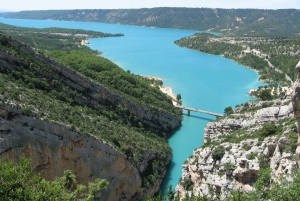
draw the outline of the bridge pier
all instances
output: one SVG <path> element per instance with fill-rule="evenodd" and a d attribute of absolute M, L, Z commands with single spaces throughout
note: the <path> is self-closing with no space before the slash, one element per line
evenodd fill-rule
<path fill-rule="evenodd" d="M 190 116 L 190 110 L 186 110 L 188 111 L 188 116 Z"/>

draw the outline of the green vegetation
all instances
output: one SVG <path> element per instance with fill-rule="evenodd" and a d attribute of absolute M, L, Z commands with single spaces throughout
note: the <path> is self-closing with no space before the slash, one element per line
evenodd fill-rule
<path fill-rule="evenodd" d="M 271 168 L 265 167 L 260 169 L 259 174 L 258 180 L 255 182 L 254 186 L 256 190 L 247 194 L 243 194 L 243 193 L 238 191 L 234 192 L 231 197 L 226 200 L 233 201 L 231 200 L 242 201 L 265 200 L 281 201 L 284 200 L 298 200 L 300 195 L 298 190 L 300 186 L 300 174 L 299 170 L 295 169 L 289 178 L 282 176 L 278 182 L 271 181 Z"/>
<path fill-rule="evenodd" d="M 187 179 L 183 179 L 185 180 L 181 181 L 181 183 L 185 190 L 190 191 L 194 190 L 193 189 L 193 185 L 194 185 L 191 179 L 189 178 Z"/>
<path fill-rule="evenodd" d="M 220 145 L 216 147 L 215 147 L 212 152 L 211 155 L 214 161 L 217 161 L 222 159 L 225 153 L 225 147 L 221 145 Z"/>
<path fill-rule="evenodd" d="M 289 25 L 297 24 L 300 15 L 298 10 L 284 10 L 285 16 L 282 11 L 266 11 L 243 9 L 202 9 L 201 15 L 198 9 L 168 8 L 158 8 L 156 9 L 116 10 L 90 10 L 85 12 L 73 11 L 42 11 L 13 13 L 6 16 L 14 17 L 41 18 L 66 20 L 66 16 L 72 16 L 69 20 L 103 21 L 152 26 L 180 28 L 198 29 L 216 31 L 225 34 L 234 34 L 242 37 L 220 37 L 208 34 L 199 34 L 177 41 L 176 44 L 203 52 L 224 56 L 259 71 L 262 80 L 271 83 L 276 82 L 282 85 L 291 85 L 286 75 L 293 80 L 297 77 L 293 69 L 300 58 L 298 51 L 300 43 L 299 38 L 272 37 L 277 35 L 295 36 L 299 32 L 298 27 Z M 6 37 L 0 36 L 0 49 L 20 58 L 25 62 L 21 63 L 15 62 L 23 70 L 17 71 L 0 70 L 0 101 L 21 108 L 24 115 L 61 123 L 69 126 L 71 130 L 85 134 L 91 134 L 110 143 L 118 150 L 125 154 L 130 162 L 135 165 L 142 161 L 145 154 L 150 153 L 156 154 L 145 172 L 141 173 L 143 181 L 143 186 L 150 188 L 164 173 L 166 162 L 171 152 L 166 140 L 149 131 L 128 109 L 121 106 L 99 107 L 78 104 L 78 99 L 84 99 L 86 95 L 71 88 L 58 80 L 40 76 L 39 71 L 55 73 L 53 66 L 43 63 L 8 43 Z M 122 34 L 112 35 L 102 35 L 94 32 L 53 28 L 47 29 L 23 29 L 0 24 L 1 30 L 37 49 L 40 53 L 45 54 L 68 66 L 98 83 L 102 84 L 118 94 L 150 110 L 162 110 L 180 117 L 180 113 L 171 106 L 169 98 L 160 92 L 157 86 L 163 84 L 124 71 L 107 59 L 95 56 L 96 52 L 79 43 L 91 37 L 119 36 Z M 212 158 L 216 161 L 221 160 L 228 148 L 218 144 L 222 142 L 238 143 L 247 139 L 257 139 L 261 141 L 266 137 L 282 135 L 283 131 L 288 131 L 285 136 L 291 144 L 283 149 L 293 153 L 297 144 L 297 134 L 294 127 L 295 120 L 286 119 L 274 124 L 264 124 L 257 130 L 249 129 L 239 129 L 219 138 L 217 143 L 208 139 L 204 146 L 215 146 L 212 151 Z M 261 168 L 258 179 L 254 185 L 257 190 L 246 195 L 235 191 L 228 200 L 294 200 L 299 197 L 298 192 L 300 181 L 300 173 L 293 174 L 294 182 L 289 183 L 284 177 L 280 183 L 271 183 L 271 168 Z M 47 192 L 54 190 L 54 195 L 62 200 L 78 198 L 88 200 L 92 200 L 100 196 L 98 189 L 106 188 L 108 184 L 104 181 L 98 180 L 90 185 L 88 194 L 83 193 L 84 187 L 80 185 L 74 186 L 76 181 L 71 171 L 66 171 L 64 177 L 56 180 L 52 183 L 36 177 L 31 173 L 25 173 L 29 182 L 43 181 L 41 185 L 33 186 L 34 190 L 41 188 Z M 271 106 L 274 102 L 266 102 L 275 98 L 270 89 L 265 87 L 255 92 L 255 96 L 266 101 L 262 105 L 255 108 L 250 108 L 248 103 L 243 105 L 241 111 L 254 111 L 261 108 Z M 43 195 L 37 191 L 30 192 L 19 183 L 12 185 L 14 199 L 23 199 L 30 200 L 32 195 L 37 196 Z M 160 196 L 146 200 L 160 201 L 167 200 L 179 200 L 174 194 L 170 187 L 166 197 Z M 155 13 L 157 20 L 134 22 L 134 16 L 141 16 L 141 10 L 147 19 Z M 192 190 L 193 183 L 190 179 L 186 179 L 182 181 L 185 190 Z M 183 200 L 213 200 L 215 199 L 193 195 Z M 224 115 L 230 115 L 234 110 L 230 107 L 225 107 Z M 226 171 L 232 169 L 232 164 L 226 163 L 221 171 Z M 104 17 L 117 12 L 115 18 L 110 21 Z M 250 161 L 259 155 L 251 153 L 246 156 Z M 125 17 L 119 18 L 124 11 L 130 13 Z M 244 150 L 251 150 L 250 145 L 246 145 Z M 178 94 L 176 99 L 180 101 L 182 95 Z M 186 16 L 193 22 L 188 24 Z M 271 37 L 248 37 L 255 36 L 273 36 Z M 23 171 L 18 168 L 14 173 Z M 9 168 L 14 169 L 12 163 Z M 34 196 L 32 199 L 41 199 Z"/>
<path fill-rule="evenodd" d="M 268 200 L 279 201 L 286 200 L 298 200 L 300 195 L 299 191 L 300 185 L 300 173 L 298 169 L 295 169 L 289 178 L 285 177 L 281 177 L 279 181 L 277 182 L 272 181 L 271 176 L 271 169 L 268 167 L 262 167 L 259 171 L 258 176 L 259 174 L 258 180 L 254 184 L 255 190 L 245 194 L 239 191 L 233 191 L 230 197 L 224 200 L 227 201 L 245 201 Z M 217 201 L 221 199 L 215 193 L 211 193 L 216 196 L 207 197 L 203 197 L 192 194 L 190 198 L 180 199 L 179 196 L 172 197 L 168 196 L 160 196 L 153 198 L 149 199 L 145 199 L 145 201 L 181 201 L 179 200 L 186 201 Z M 228 164 L 229 170 L 230 168 L 230 164 Z"/>
<path fill-rule="evenodd" d="M 31 166 L 31 161 L 27 159 L 21 158 L 18 165 L 13 162 L 0 162 L 0 192 L 1 200 L 7 201 L 10 200 L 61 200 L 101 200 L 101 192 L 107 188 L 109 184 L 105 179 L 96 179 L 95 182 L 89 182 L 88 187 L 76 183 L 76 177 L 71 171 L 66 170 L 63 177 L 57 178 L 53 181 L 48 181 L 42 178 L 39 174 L 35 174 Z M 299 170 L 294 170 L 294 171 L 290 178 L 282 177 L 279 182 L 272 182 L 271 177 L 271 169 L 267 167 L 260 168 L 258 180 L 253 185 L 256 190 L 247 194 L 237 191 L 233 192 L 231 196 L 226 200 L 230 201 L 232 200 L 243 201 L 264 200 L 271 199 L 275 201 L 286 200 L 297 200 L 300 196 L 299 192 L 300 184 L 300 175 Z M 170 186 L 165 196 L 159 196 L 152 198 L 146 198 L 145 201 L 180 201 L 179 197 L 175 195 Z M 207 201 L 220 200 L 217 198 L 209 198 L 192 195 L 192 197 L 184 199 L 184 201 Z M 193 184 L 190 180 L 185 180 L 185 186 L 188 190 Z M 226 165 L 227 169 L 231 169 L 231 164 Z"/>
<path fill-rule="evenodd" d="M 101 191 L 107 189 L 109 183 L 104 179 L 96 179 L 95 182 L 89 182 L 88 187 L 80 184 L 77 184 L 75 175 L 69 170 L 64 170 L 64 176 L 57 178 L 53 181 L 48 181 L 42 178 L 40 174 L 36 174 L 31 166 L 31 160 L 21 158 L 18 165 L 13 162 L 0 162 L 0 194 L 1 200 L 5 201 L 18 200 L 34 201 L 51 200 L 59 200 L 66 201 L 73 200 L 92 201 L 101 200 Z"/>
<path fill-rule="evenodd" d="M 213 141 L 208 138 L 204 144 L 203 143 L 202 148 L 209 147 L 215 147 L 213 153 L 214 151 L 217 159 L 218 156 L 222 156 L 222 154 L 218 154 L 218 153 L 222 153 L 225 149 L 220 149 L 218 145 L 222 143 L 228 142 L 231 143 L 239 143 L 245 140 L 252 139 L 259 139 L 259 141 L 262 141 L 265 137 L 272 136 L 281 136 L 283 133 L 283 131 L 290 131 L 287 137 L 292 145 L 288 146 L 285 148 L 292 152 L 295 152 L 295 149 L 290 149 L 292 148 L 289 146 L 295 147 L 297 143 L 297 138 L 295 132 L 295 125 L 294 125 L 296 121 L 295 119 L 283 119 L 274 124 L 275 123 L 264 124 L 258 129 L 254 131 L 253 131 L 252 127 L 246 128 L 241 128 L 233 131 L 228 134 L 218 138 L 218 141 Z M 247 149 L 247 146 L 245 146 L 245 149 Z"/>
<path fill-rule="evenodd" d="M 46 51 L 61 50 L 66 51 L 75 50 L 92 54 L 96 54 L 97 52 L 82 44 L 81 42 L 90 38 L 101 37 L 110 37 L 123 36 L 123 34 L 111 34 L 99 32 L 82 30 L 78 29 L 51 28 L 37 29 L 39 28 L 28 28 L 18 27 L 1 23 L 0 24 L 0 30 L 11 36 L 16 39 L 25 43 L 30 46 L 40 50 Z"/>
<path fill-rule="evenodd" d="M 231 106 L 229 106 L 224 109 L 224 114 L 227 116 L 233 113 L 233 110 Z"/>
<path fill-rule="evenodd" d="M 263 101 L 268 101 L 278 99 L 285 99 L 287 96 L 287 92 L 284 88 L 279 86 L 276 84 L 270 84 L 267 86 L 261 86 L 254 90 L 249 93 L 250 96 L 253 96 Z M 268 107 L 272 105 L 270 101 L 269 103 L 266 102 L 263 103 L 263 108 L 266 107 Z"/>
<path fill-rule="evenodd" d="M 261 129 L 257 131 L 257 135 L 263 139 L 266 137 L 273 135 L 275 135 L 277 133 L 281 133 L 282 129 L 281 127 L 275 126 L 277 125 L 270 123 L 272 124 L 263 124 L 262 129 Z"/>
<path fill-rule="evenodd" d="M 150 86 L 151 80 L 143 79 L 132 74 L 127 73 L 115 64 L 109 60 L 102 57 L 97 57 L 84 53 L 76 51 L 65 52 L 56 50 L 46 54 L 67 66 L 69 66 L 78 72 L 92 79 L 97 82 L 102 84 L 113 90 L 124 97 L 137 103 L 149 109 L 155 107 L 160 109 L 165 110 L 176 115 L 180 117 L 179 110 L 174 107 L 171 103 L 171 99 L 160 91 L 158 87 L 154 87 Z"/>
<path fill-rule="evenodd" d="M 221 33 L 224 35 L 253 36 L 296 36 L 300 31 L 299 23 L 300 11 L 296 9 L 266 10 L 252 9 L 230 9 L 208 8 L 143 8 L 141 9 L 132 9 L 78 10 L 60 10 L 38 11 L 24 11 L 4 14 L 5 17 L 12 18 L 39 19 L 65 20 L 70 21 L 86 21 L 112 23 L 117 23 L 142 26 L 170 28 L 183 29 L 204 30 Z"/>
<path fill-rule="evenodd" d="M 146 171 L 140 173 L 145 187 L 151 187 L 156 181 L 164 176 L 165 170 L 171 150 L 165 139 L 167 135 L 162 133 L 163 138 L 154 133 L 149 131 L 128 109 L 118 105 L 89 105 L 83 104 L 88 98 L 89 91 L 81 92 L 69 86 L 56 76 L 44 76 L 47 75 L 60 74 L 50 60 L 37 58 L 33 50 L 29 50 L 27 46 L 19 43 L 1 33 L 0 38 L 0 44 L 1 60 L 16 66 L 16 70 L 11 70 L 5 65 L 0 68 L 0 101 L 5 103 L 22 109 L 22 115 L 32 116 L 47 121 L 53 121 L 69 126 L 71 130 L 85 134 L 90 134 L 95 136 L 104 141 L 108 142 L 118 150 L 126 155 L 128 159 L 134 166 L 138 165 L 140 161 L 144 160 L 144 156 L 150 153 L 155 153 L 153 160 L 150 161 Z M 88 53 L 85 51 L 76 50 L 78 51 L 59 52 L 68 58 L 75 59 L 76 63 L 72 67 L 99 83 L 104 83 L 104 85 L 122 96 L 128 97 L 132 100 L 153 111 L 159 110 L 172 113 L 177 116 L 178 111 L 172 108 L 171 100 L 164 94 L 155 87 L 149 86 L 152 81 L 147 81 L 139 76 L 133 75 L 124 71 L 108 60 Z M 5 57 L 6 53 L 10 55 L 10 58 L 19 58 L 11 60 Z M 47 53 L 55 55 L 55 51 L 48 51 Z M 64 57 L 56 56 L 64 62 Z M 154 100 L 149 104 L 148 99 Z M 142 94 L 145 91 L 148 95 Z M 112 80 L 116 82 L 109 82 Z"/>
<path fill-rule="evenodd" d="M 151 79 L 147 79 L 137 75 L 132 74 L 123 70 L 118 66 L 109 60 L 99 56 L 95 56 L 96 52 L 84 45 L 79 45 L 82 40 L 93 37 L 101 37 L 122 36 L 122 34 L 109 34 L 98 32 L 73 29 L 51 28 L 42 29 L 28 28 L 24 28 L 7 25 L 0 23 L 1 30 L 25 43 L 38 49 L 49 56 L 62 63 L 67 65 L 82 74 L 105 86 L 119 94 L 141 105 L 146 108 L 150 109 L 154 107 L 159 109 L 168 111 L 181 119 L 180 111 L 172 106 L 170 97 L 169 97 L 161 92 L 158 87 L 153 87 L 150 85 L 158 86 L 162 85 L 162 81 Z M 30 61 L 30 56 L 26 56 L 27 61 Z M 37 79 L 33 78 L 36 82 L 40 82 Z M 32 79 L 30 82 L 34 83 Z M 45 86 L 48 84 L 44 82 Z"/>
<path fill-rule="evenodd" d="M 227 58 L 232 59 L 243 65 L 258 71 L 260 75 L 260 79 L 266 82 L 271 83 L 275 82 L 281 84 L 282 86 L 291 84 L 291 80 L 295 80 L 297 75 L 294 69 L 300 59 L 300 56 L 298 52 L 300 49 L 300 37 L 289 37 L 291 38 L 283 37 L 221 37 L 210 34 L 195 34 L 195 35 L 175 41 L 176 44 L 180 46 L 211 54 L 221 55 Z M 286 79 L 286 75 L 291 79 Z M 268 60 L 270 64 L 269 66 Z"/>

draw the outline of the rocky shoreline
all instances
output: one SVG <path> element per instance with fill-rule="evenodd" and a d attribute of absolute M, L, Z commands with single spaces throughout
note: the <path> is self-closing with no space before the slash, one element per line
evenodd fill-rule
<path fill-rule="evenodd" d="M 296 167 L 296 161 L 292 160 L 294 155 L 291 151 L 285 151 L 285 148 L 290 142 L 287 136 L 289 133 L 294 131 L 294 118 L 292 106 L 289 99 L 285 100 L 276 100 L 271 107 L 263 108 L 253 111 L 255 108 L 259 108 L 265 102 L 254 102 L 246 106 L 253 109 L 249 112 L 242 112 L 245 106 L 238 107 L 234 110 L 234 114 L 214 122 L 209 122 L 205 129 L 205 134 L 204 145 L 200 148 L 196 149 L 191 157 L 182 165 L 182 176 L 181 181 L 176 188 L 176 191 L 182 198 L 193 195 L 204 195 L 212 198 L 217 196 L 223 199 L 229 196 L 232 190 L 239 190 L 246 192 L 253 190 L 252 184 L 258 179 L 258 172 L 265 158 L 269 161 L 274 177 L 284 173 L 291 172 L 292 167 Z M 257 132 L 263 129 L 266 124 L 271 125 L 273 124 L 279 126 L 279 121 L 283 122 L 283 133 L 280 135 L 270 135 L 261 140 L 260 136 L 256 137 L 253 133 Z M 218 147 L 223 149 L 221 155 L 217 158 L 214 153 Z"/>
<path fill-rule="evenodd" d="M 271 180 L 276 181 L 282 175 L 290 174 L 293 168 L 298 168 L 299 157 L 296 150 L 299 144 L 298 135 L 299 126 L 296 119 L 297 103 L 299 96 L 297 88 L 299 81 L 294 84 L 293 93 L 293 100 L 290 94 L 284 99 L 278 99 L 270 101 L 251 101 L 235 108 L 232 114 L 212 122 L 208 123 L 205 129 L 203 146 L 195 150 L 192 155 L 182 166 L 182 176 L 175 190 L 177 195 L 182 198 L 191 197 L 192 195 L 201 196 L 205 196 L 212 199 L 218 198 L 223 200 L 230 196 L 232 191 L 237 191 L 246 193 L 254 190 L 253 184 L 258 180 L 258 174 L 260 169 L 265 165 L 271 169 Z M 300 71 L 300 61 L 297 66 Z"/>

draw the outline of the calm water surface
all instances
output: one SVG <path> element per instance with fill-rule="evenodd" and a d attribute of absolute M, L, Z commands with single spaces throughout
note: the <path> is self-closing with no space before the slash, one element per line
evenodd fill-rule
<path fill-rule="evenodd" d="M 225 107 L 232 106 L 245 102 L 251 99 L 246 93 L 251 89 L 260 86 L 257 73 L 242 66 L 232 61 L 219 56 L 210 55 L 179 47 L 172 42 L 186 36 L 192 35 L 198 31 L 151 28 L 113 24 L 82 22 L 52 21 L 50 20 L 30 20 L 10 19 L 0 18 L 0 22 L 20 26 L 41 28 L 50 27 L 78 28 L 82 29 L 106 32 L 107 33 L 124 33 L 125 37 L 118 37 L 89 39 L 91 43 L 90 48 L 105 52 L 102 56 L 112 60 L 125 70 L 129 70 L 135 74 L 159 77 L 163 79 L 164 85 L 172 87 L 174 94 L 181 94 L 184 106 L 193 107 L 220 113 L 223 113 Z M 216 118 L 212 116 L 191 112 L 191 116 L 187 116 L 184 111 L 182 126 L 179 130 L 175 132 L 169 140 L 169 143 L 173 150 L 173 157 L 162 186 L 163 193 L 168 185 L 176 186 L 181 176 L 181 167 L 185 160 L 192 154 L 194 149 L 202 145 L 205 124 Z"/>

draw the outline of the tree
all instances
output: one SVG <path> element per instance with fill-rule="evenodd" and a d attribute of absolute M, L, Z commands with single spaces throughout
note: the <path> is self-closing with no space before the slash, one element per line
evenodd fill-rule
<path fill-rule="evenodd" d="M 233 110 L 231 106 L 229 106 L 224 109 L 224 114 L 227 116 L 233 113 Z"/>
<path fill-rule="evenodd" d="M 262 90 L 259 96 L 260 99 L 264 101 L 267 100 L 272 100 L 272 95 L 270 90 L 268 89 L 264 89 L 266 90 Z"/>
<path fill-rule="evenodd" d="M 0 196 L 2 201 L 17 200 L 35 201 L 40 200 L 60 200 L 64 201 L 73 200 L 99 200 L 101 197 L 101 190 L 106 189 L 109 184 L 106 180 L 97 178 L 95 182 L 90 182 L 88 186 L 88 193 L 85 193 L 86 186 L 82 185 L 76 185 L 76 176 L 69 170 L 64 171 L 64 177 L 57 178 L 53 181 L 48 181 L 42 178 L 40 174 L 34 174 L 33 169 L 31 166 L 31 160 L 21 157 L 19 164 L 15 164 L 13 161 L 7 162 L 0 161 Z"/>
<path fill-rule="evenodd" d="M 177 94 L 177 98 L 176 96 L 178 102 L 179 101 L 182 99 L 181 94 Z"/>
<path fill-rule="evenodd" d="M 94 181 L 96 182 L 89 182 L 88 186 L 89 192 L 88 196 L 88 200 L 101 200 L 101 195 L 100 191 L 103 189 L 107 189 L 109 184 L 110 183 L 105 180 L 106 179 L 100 179 L 98 178 Z"/>
<path fill-rule="evenodd" d="M 214 161 L 221 160 L 223 157 L 225 153 L 225 147 L 221 145 L 217 147 L 212 151 L 212 154 L 211 154 Z"/>

